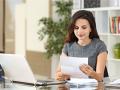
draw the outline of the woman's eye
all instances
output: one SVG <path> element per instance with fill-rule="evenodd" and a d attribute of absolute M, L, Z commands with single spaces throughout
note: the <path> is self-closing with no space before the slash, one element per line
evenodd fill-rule
<path fill-rule="evenodd" d="M 75 26 L 74 29 L 79 29 L 79 27 L 77 26 Z"/>
<path fill-rule="evenodd" d="M 86 29 L 88 27 L 85 26 L 83 27 L 82 28 L 82 29 Z"/>

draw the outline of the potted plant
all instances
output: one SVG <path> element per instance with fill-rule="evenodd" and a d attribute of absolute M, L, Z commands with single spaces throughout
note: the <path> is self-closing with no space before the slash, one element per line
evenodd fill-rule
<path fill-rule="evenodd" d="M 120 43 L 116 43 L 113 47 L 113 50 L 114 58 L 119 59 L 120 59 Z"/>
<path fill-rule="evenodd" d="M 42 25 L 43 23 L 43 27 L 38 31 L 39 39 L 42 40 L 43 40 L 45 36 L 47 36 L 47 40 L 45 44 L 45 48 L 47 52 L 47 56 L 50 57 L 54 54 L 60 54 L 63 47 L 64 41 L 65 36 L 67 32 L 67 28 L 70 21 L 71 13 L 72 5 L 72 3 L 73 5 L 72 0 L 64 1 L 66 0 L 58 0 L 60 1 L 55 1 L 55 4 L 57 9 L 55 13 L 57 14 L 58 20 L 54 20 L 54 17 L 50 17 L 48 18 L 44 17 L 39 20 L 39 25 Z"/>

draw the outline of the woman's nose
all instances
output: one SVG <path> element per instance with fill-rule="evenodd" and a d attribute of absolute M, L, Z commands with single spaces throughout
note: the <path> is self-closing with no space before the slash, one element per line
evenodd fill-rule
<path fill-rule="evenodd" d="M 77 32 L 78 35 L 82 34 L 80 33 L 82 32 Z"/>
<path fill-rule="evenodd" d="M 83 31 L 79 28 L 77 31 L 78 34 L 82 32 Z"/>

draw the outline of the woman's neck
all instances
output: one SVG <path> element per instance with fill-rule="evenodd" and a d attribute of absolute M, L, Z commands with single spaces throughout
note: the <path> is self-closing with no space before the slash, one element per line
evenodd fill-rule
<path fill-rule="evenodd" d="M 82 46 L 84 46 L 88 45 L 91 41 L 90 37 L 89 39 L 83 40 L 78 40 L 78 44 Z"/>

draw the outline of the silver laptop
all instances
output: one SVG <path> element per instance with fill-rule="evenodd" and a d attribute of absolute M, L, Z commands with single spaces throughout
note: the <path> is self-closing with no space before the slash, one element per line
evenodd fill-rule
<path fill-rule="evenodd" d="M 11 80 L 16 81 L 24 82 L 31 83 L 35 83 L 36 81 L 34 77 L 33 72 L 32 72 L 30 67 L 27 61 L 24 56 L 15 54 L 0 54 L 0 63 L 2 66 L 5 72 L 5 77 L 6 77 Z"/>

